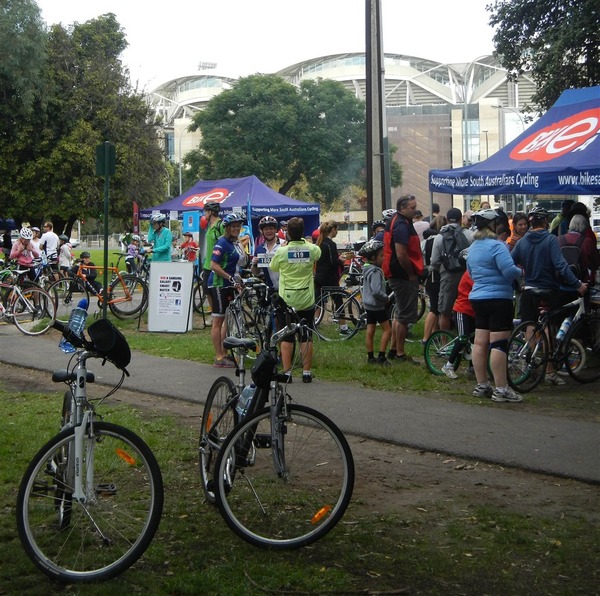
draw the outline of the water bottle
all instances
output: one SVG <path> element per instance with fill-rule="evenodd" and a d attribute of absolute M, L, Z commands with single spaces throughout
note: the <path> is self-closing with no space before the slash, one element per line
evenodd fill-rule
<path fill-rule="evenodd" d="M 565 336 L 572 323 L 572 316 L 571 318 L 570 316 L 565 318 L 558 331 L 556 336 L 556 340 L 560 342 Z"/>
<path fill-rule="evenodd" d="M 236 407 L 236 411 L 238 415 L 238 422 L 242 420 L 245 416 L 250 406 L 256 390 L 256 386 L 253 382 L 249 385 L 246 385 L 243 390 L 238 400 Z"/>
<path fill-rule="evenodd" d="M 85 327 L 87 316 L 88 300 L 84 298 L 79 301 L 77 306 L 71 311 L 68 324 L 69 329 L 76 335 L 81 336 Z M 76 351 L 76 348 L 63 336 L 59 343 L 59 348 L 65 353 L 72 353 Z"/>

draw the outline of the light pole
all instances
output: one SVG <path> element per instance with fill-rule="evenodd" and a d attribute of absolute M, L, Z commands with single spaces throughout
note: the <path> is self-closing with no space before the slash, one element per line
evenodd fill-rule
<path fill-rule="evenodd" d="M 486 158 L 485 156 L 485 159 L 488 159 L 489 155 L 488 133 L 488 131 L 487 130 L 483 130 L 482 132 L 485 136 Z"/>
<path fill-rule="evenodd" d="M 501 126 L 502 134 L 501 143 L 503 147 L 507 144 L 506 135 L 506 120 L 504 114 L 507 111 L 511 112 L 517 115 L 521 126 L 521 132 L 525 132 L 526 126 L 525 121 L 519 109 L 515 107 L 504 106 L 500 105 L 492 105 L 491 107 L 494 109 L 500 110 L 501 118 Z"/>
<path fill-rule="evenodd" d="M 181 146 L 181 142 L 183 134 L 182 130 L 179 135 L 178 150 L 178 155 L 179 159 L 178 162 L 179 168 L 178 166 L 179 182 L 179 196 L 181 196 L 182 192 L 182 161 Z"/>

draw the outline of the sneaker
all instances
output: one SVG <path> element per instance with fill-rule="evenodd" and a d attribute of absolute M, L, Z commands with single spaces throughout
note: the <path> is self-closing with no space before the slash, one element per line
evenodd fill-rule
<path fill-rule="evenodd" d="M 458 377 L 454 369 L 454 365 L 449 362 L 442 367 L 442 371 L 448 378 L 453 379 L 457 379 Z"/>
<path fill-rule="evenodd" d="M 478 397 L 482 397 L 489 398 L 493 396 L 494 390 L 488 382 L 487 384 L 477 384 L 473 392 L 473 396 Z"/>
<path fill-rule="evenodd" d="M 376 359 L 376 363 L 382 366 L 390 366 L 391 364 L 388 359 L 384 356 L 378 356 Z"/>
<path fill-rule="evenodd" d="M 517 403 L 522 401 L 523 397 L 508 386 L 504 388 L 498 388 L 498 387 L 494 390 L 491 400 L 497 402 L 508 402 Z"/>
<path fill-rule="evenodd" d="M 216 358 L 214 362 L 213 366 L 219 368 L 235 368 L 235 364 L 230 358 L 226 357 L 221 359 Z"/>
<path fill-rule="evenodd" d="M 351 330 L 347 327 L 345 328 L 340 328 L 339 330 L 339 334 L 343 336 L 346 336 L 351 334 Z"/>
<path fill-rule="evenodd" d="M 303 372 L 302 377 L 302 382 L 305 383 L 311 383 L 313 378 L 314 378 L 314 374 L 311 372 Z"/>
<path fill-rule="evenodd" d="M 556 372 L 551 372 L 553 373 L 547 373 L 545 376 L 545 381 L 546 383 L 551 385 L 558 386 L 566 385 L 566 381 L 559 376 Z"/>
<path fill-rule="evenodd" d="M 396 361 L 401 362 L 409 363 L 415 365 L 420 365 L 420 362 L 412 357 L 406 354 L 402 354 L 404 355 L 397 355 L 396 357 Z"/>
<path fill-rule="evenodd" d="M 368 358 L 368 364 L 372 365 L 377 364 L 378 364 L 378 359 L 373 357 L 374 358 Z"/>

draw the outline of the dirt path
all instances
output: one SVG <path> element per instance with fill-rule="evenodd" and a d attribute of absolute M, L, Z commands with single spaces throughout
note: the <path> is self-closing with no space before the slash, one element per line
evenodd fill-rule
<path fill-rule="evenodd" d="M 383 513 L 415 510 L 422 511 L 441 503 L 452 503 L 457 510 L 469 503 L 487 504 L 507 508 L 516 513 L 526 513 L 532 511 L 550 516 L 558 516 L 571 513 L 580 515 L 593 522 L 600 522 L 600 487 L 566 479 L 536 474 L 492 464 L 455 458 L 447 455 L 421 451 L 397 445 L 368 440 L 357 436 L 348 436 L 355 460 L 356 478 L 353 501 L 367 513 Z M 116 395 L 110 398 L 111 402 L 133 405 L 147 412 L 148 416 L 167 415 L 175 417 L 184 425 L 195 429 L 199 427 L 201 415 L 201 405 L 124 390 L 120 390 Z M 1 364 L 2 388 L 8 391 L 62 392 L 62 388 L 48 383 L 48 373 Z"/>

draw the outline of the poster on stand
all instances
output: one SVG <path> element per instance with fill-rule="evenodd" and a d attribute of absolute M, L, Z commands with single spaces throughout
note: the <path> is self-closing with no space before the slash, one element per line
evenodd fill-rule
<path fill-rule="evenodd" d="M 152 263 L 150 273 L 148 323 L 148 330 L 156 332 L 179 332 L 184 333 L 192 328 L 193 311 L 192 304 L 193 276 L 193 262 L 187 261 L 177 261 L 175 262 L 160 262 Z"/>

